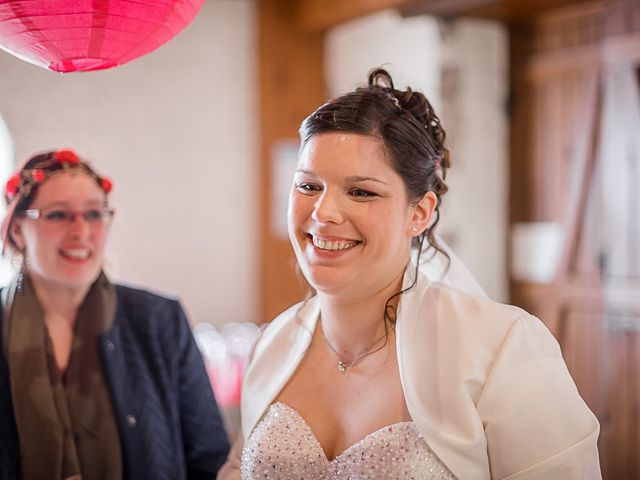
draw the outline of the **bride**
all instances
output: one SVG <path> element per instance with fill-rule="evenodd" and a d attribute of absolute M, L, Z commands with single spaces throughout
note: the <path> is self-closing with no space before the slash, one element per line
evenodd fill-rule
<path fill-rule="evenodd" d="M 418 92 L 396 90 L 388 73 L 380 69 L 370 73 L 368 86 L 329 101 L 306 118 L 300 129 L 302 147 L 289 202 L 288 221 L 290 238 L 302 274 L 310 286 L 311 295 L 273 320 L 258 341 L 246 373 L 242 398 L 242 433 L 218 478 L 267 479 L 311 478 L 528 479 L 600 479 L 597 448 L 598 422 L 580 397 L 564 363 L 557 342 L 541 322 L 524 311 L 429 280 L 418 267 L 426 255 L 449 256 L 435 235 L 450 161 L 444 144 L 445 132 L 427 99 Z M 412 261 L 412 244 L 418 259 Z"/>

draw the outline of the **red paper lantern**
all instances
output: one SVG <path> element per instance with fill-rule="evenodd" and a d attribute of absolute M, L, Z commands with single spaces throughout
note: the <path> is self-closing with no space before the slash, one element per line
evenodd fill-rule
<path fill-rule="evenodd" d="M 62 73 L 105 69 L 124 64 L 153 50 L 167 42 L 183 29 L 195 16 L 203 4 L 204 0 L 42 0 L 0 0 L 0 48 L 28 62 Z"/>

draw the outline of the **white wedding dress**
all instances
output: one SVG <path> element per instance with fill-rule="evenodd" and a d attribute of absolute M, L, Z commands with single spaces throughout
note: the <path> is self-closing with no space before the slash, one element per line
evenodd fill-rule
<path fill-rule="evenodd" d="M 323 450 L 307 423 L 295 410 L 283 403 L 273 403 L 252 433 L 244 447 L 241 460 L 242 479 L 309 480 L 313 479 L 340 480 L 378 479 L 455 480 L 455 478 L 431 450 L 413 422 L 402 422 L 384 427 L 368 435 L 345 450 L 331 461 L 327 459 Z"/>

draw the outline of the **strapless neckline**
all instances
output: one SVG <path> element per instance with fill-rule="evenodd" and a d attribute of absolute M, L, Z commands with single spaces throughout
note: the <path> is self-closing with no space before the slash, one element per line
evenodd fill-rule
<path fill-rule="evenodd" d="M 401 429 L 405 428 L 414 429 L 420 435 L 413 421 L 404 421 L 384 426 L 366 435 L 362 438 L 344 449 L 342 452 L 331 459 L 327 456 L 319 441 L 310 426 L 301 414 L 294 408 L 283 402 L 274 402 L 270 408 L 283 409 L 287 410 L 299 420 L 304 429 L 312 440 L 317 448 L 323 452 L 326 461 L 332 463 L 336 463 L 340 461 L 341 457 L 348 455 L 351 450 L 355 450 L 361 445 L 370 441 L 383 434 L 392 433 L 396 428 Z"/>
<path fill-rule="evenodd" d="M 333 459 L 329 460 L 311 428 L 297 410 L 282 402 L 274 402 L 267 410 L 247 439 L 241 457 L 241 475 L 243 480 L 310 480 L 314 479 L 335 480 L 358 480 L 367 478 L 400 480 L 454 480 L 456 479 L 430 448 L 413 421 L 405 421 L 388 425 L 368 434 L 348 447 Z"/>

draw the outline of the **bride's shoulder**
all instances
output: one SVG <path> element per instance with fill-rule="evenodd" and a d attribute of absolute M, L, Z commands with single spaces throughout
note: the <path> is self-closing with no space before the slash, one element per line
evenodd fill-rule
<path fill-rule="evenodd" d="M 499 302 L 486 297 L 472 294 L 441 283 L 433 282 L 429 287 L 412 298 L 408 321 L 423 325 L 429 329 L 437 327 L 439 331 L 464 332 L 465 336 L 491 338 L 498 341 L 506 336 L 516 325 L 521 325 L 529 329 L 537 330 L 545 334 L 549 333 L 545 325 L 538 319 L 520 307 Z"/>

